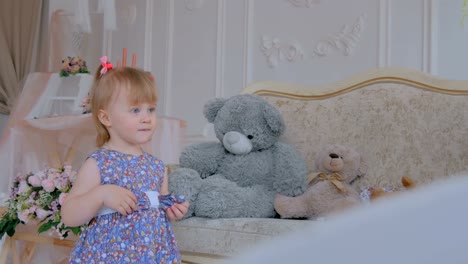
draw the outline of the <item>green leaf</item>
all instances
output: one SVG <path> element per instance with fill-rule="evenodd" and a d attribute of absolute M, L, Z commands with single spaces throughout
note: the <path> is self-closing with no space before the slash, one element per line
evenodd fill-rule
<path fill-rule="evenodd" d="M 0 232 L 3 230 L 7 223 L 7 221 L 2 218 L 0 221 Z"/>
<path fill-rule="evenodd" d="M 15 233 L 15 228 L 11 228 L 13 229 L 9 229 L 5 232 L 9 235 L 8 236 L 12 237 Z"/>
<path fill-rule="evenodd" d="M 78 235 L 81 231 L 81 227 L 73 227 L 69 228 L 71 229 L 74 235 Z"/>
<path fill-rule="evenodd" d="M 61 70 L 59 74 L 60 77 L 68 77 L 69 75 L 69 73 L 64 70 Z"/>
<path fill-rule="evenodd" d="M 48 222 L 40 226 L 39 225 L 38 232 L 41 233 L 47 231 L 52 228 L 52 227 L 54 224 L 55 223 L 51 220 L 48 221 Z"/>
<path fill-rule="evenodd" d="M 3 234 L 6 233 L 10 236 L 10 237 L 14 235 L 16 227 L 19 223 L 20 221 L 17 219 L 9 219 L 9 220 L 4 227 L 4 229 L 2 229 L 0 233 L 1 237 L 3 237 Z"/>

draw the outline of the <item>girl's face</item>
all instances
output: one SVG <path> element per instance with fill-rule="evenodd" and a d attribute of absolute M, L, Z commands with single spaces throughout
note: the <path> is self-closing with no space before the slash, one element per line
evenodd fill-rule
<path fill-rule="evenodd" d="M 151 141 L 156 125 L 156 105 L 148 103 L 131 104 L 128 99 L 128 90 L 119 88 L 119 91 L 116 97 L 110 104 L 104 112 L 107 117 L 108 124 L 103 123 L 108 129 L 110 135 L 110 139 L 109 143 L 117 147 L 126 148 L 139 147 L 140 145 Z"/>

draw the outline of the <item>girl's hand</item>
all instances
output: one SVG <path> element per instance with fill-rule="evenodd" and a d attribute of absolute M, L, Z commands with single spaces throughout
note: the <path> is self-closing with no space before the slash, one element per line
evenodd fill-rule
<path fill-rule="evenodd" d="M 115 185 L 108 184 L 106 185 L 102 185 L 98 187 L 102 189 L 102 197 L 104 206 L 108 207 L 120 213 L 125 216 L 132 213 L 133 211 L 138 209 L 136 196 L 130 191 L 128 189 Z"/>
<path fill-rule="evenodd" d="M 170 222 L 171 222 L 182 219 L 183 217 L 187 212 L 189 207 L 189 203 L 186 201 L 187 202 L 179 203 L 174 203 L 170 208 L 166 209 L 166 213 L 168 217 Z"/>

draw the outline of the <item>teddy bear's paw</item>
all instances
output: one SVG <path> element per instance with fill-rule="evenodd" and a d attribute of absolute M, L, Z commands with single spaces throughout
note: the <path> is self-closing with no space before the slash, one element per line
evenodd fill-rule
<path fill-rule="evenodd" d="M 209 177 L 209 182 L 204 183 L 196 200 L 195 215 L 197 216 L 213 218 L 227 218 L 250 217 L 256 217 L 260 218 L 269 217 L 273 217 L 275 214 L 273 206 L 273 200 L 274 194 L 271 192 L 267 192 L 263 186 L 245 187 L 247 188 L 240 187 L 228 180 L 221 178 L 213 178 Z"/>
<path fill-rule="evenodd" d="M 288 209 L 290 206 L 291 201 L 290 197 L 281 194 L 277 194 L 274 201 L 274 207 L 276 211 L 280 216 L 282 218 L 287 218 L 291 217 L 288 215 Z"/>
<path fill-rule="evenodd" d="M 199 175 L 195 170 L 184 168 L 180 168 L 173 171 L 168 177 L 169 181 L 169 188 L 170 192 L 178 195 L 182 195 L 186 197 L 187 201 L 189 201 L 190 205 L 188 212 L 185 216 L 188 217 L 193 215 L 194 205 L 195 207 L 195 201 L 200 190 L 202 184 L 202 180 Z"/>
<path fill-rule="evenodd" d="M 205 142 L 203 143 L 190 145 L 181 153 L 180 158 L 180 163 L 181 167 L 186 168 L 190 168 L 200 173 L 200 177 L 204 179 L 205 178 L 216 173 L 219 166 L 218 160 L 225 155 L 225 150 L 222 144 L 215 142 Z"/>
<path fill-rule="evenodd" d="M 274 201 L 274 205 L 276 212 L 281 216 L 279 217 L 288 219 L 292 218 L 294 219 L 297 218 L 307 218 L 309 215 L 309 211 L 307 205 L 302 198 L 286 196 L 281 194 L 277 194 Z"/>
<path fill-rule="evenodd" d="M 234 183 L 220 178 L 215 177 L 207 179 L 201 189 L 196 201 L 197 205 L 195 208 L 195 214 L 196 216 L 212 218 L 227 218 L 239 214 L 241 205 L 238 196 L 229 191 L 237 186 Z"/>
<path fill-rule="evenodd" d="M 287 188 L 284 186 L 278 186 L 278 188 L 275 188 L 279 191 L 278 192 L 286 196 L 293 197 L 298 196 L 304 193 L 306 189 L 306 186 L 302 186 L 292 187 Z"/>

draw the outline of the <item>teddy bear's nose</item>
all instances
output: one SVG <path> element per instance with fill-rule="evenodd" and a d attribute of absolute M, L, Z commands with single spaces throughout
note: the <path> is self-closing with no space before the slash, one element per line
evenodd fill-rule
<path fill-rule="evenodd" d="M 330 155 L 329 153 L 330 158 L 335 159 L 335 158 L 339 158 L 340 157 L 336 154 L 335 153 L 331 153 Z"/>
<path fill-rule="evenodd" d="M 238 134 L 234 133 L 230 133 L 230 132 L 225 135 L 226 139 L 229 144 L 233 144 L 238 142 L 240 138 Z"/>

